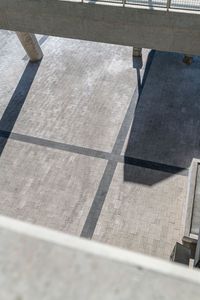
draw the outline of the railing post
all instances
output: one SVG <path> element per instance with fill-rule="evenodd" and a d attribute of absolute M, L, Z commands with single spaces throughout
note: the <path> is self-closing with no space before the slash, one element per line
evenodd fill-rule
<path fill-rule="evenodd" d="M 171 6 L 171 0 L 167 0 L 167 10 L 169 10 Z"/>

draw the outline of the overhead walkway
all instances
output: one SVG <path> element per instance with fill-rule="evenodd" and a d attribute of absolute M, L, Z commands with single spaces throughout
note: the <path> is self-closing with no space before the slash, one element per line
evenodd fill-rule
<path fill-rule="evenodd" d="M 118 0 L 113 1 L 83 0 L 66 1 L 56 0 L 40 0 L 36 1 L 32 0 L 1 0 L 0 5 L 0 28 L 15 31 L 36 33 L 78 39 L 100 42 L 160 50 L 165 51 L 177 52 L 194 55 L 200 55 L 200 4 L 198 0 Z"/>

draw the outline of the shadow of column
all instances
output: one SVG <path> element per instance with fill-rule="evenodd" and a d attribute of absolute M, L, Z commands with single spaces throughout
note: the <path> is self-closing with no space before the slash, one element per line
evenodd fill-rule
<path fill-rule="evenodd" d="M 17 120 L 18 117 L 23 106 L 27 96 L 35 77 L 37 72 L 40 65 L 40 61 L 33 63 L 29 62 L 26 67 L 16 88 L 4 112 L 0 121 L 0 155 L 1 155 L 5 147 L 9 137 Z"/>

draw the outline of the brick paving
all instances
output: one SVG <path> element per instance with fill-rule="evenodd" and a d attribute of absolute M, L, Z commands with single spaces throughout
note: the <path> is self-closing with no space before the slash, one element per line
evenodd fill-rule
<path fill-rule="evenodd" d="M 196 95 L 200 94 L 198 81 L 200 60 L 196 58 L 191 66 L 184 66 L 181 55 L 156 52 L 154 56 L 147 50 L 143 50 L 143 68 L 137 70 L 133 69 L 132 48 L 50 37 L 46 38 L 42 37 L 44 57 L 40 65 L 34 67 L 28 63 L 24 52 L 13 33 L 1 31 L 0 81 L 1 79 L 0 99 L 0 209 L 2 214 L 77 235 L 87 236 L 96 240 L 167 259 L 168 260 L 175 242 L 181 240 L 183 233 L 186 198 L 188 168 L 193 157 L 199 157 L 200 153 L 198 145 L 200 108 Z M 138 105 L 138 83 L 141 93 Z"/>

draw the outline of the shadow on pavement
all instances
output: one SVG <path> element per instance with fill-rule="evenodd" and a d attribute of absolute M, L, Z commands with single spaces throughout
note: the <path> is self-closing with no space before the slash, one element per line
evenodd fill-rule
<path fill-rule="evenodd" d="M 192 159 L 200 157 L 200 57 L 195 57 L 193 64 L 189 66 L 183 63 L 182 59 L 182 55 L 173 53 L 159 52 L 154 53 L 150 52 L 142 81 L 140 71 L 141 66 L 136 64 L 135 66 L 138 78 L 138 85 L 139 97 L 131 129 L 129 135 L 124 160 L 124 181 L 134 182 L 146 185 L 153 185 L 177 173 L 185 173 L 190 166 Z M 143 168 L 139 175 L 135 170 L 134 166 L 138 166 L 150 169 L 148 172 Z"/>
<path fill-rule="evenodd" d="M 1 155 L 4 149 L 15 124 L 26 99 L 27 96 L 35 77 L 37 72 L 40 65 L 40 61 L 35 63 L 29 62 L 27 65 L 15 90 L 4 112 L 0 121 L 0 155 Z"/>

